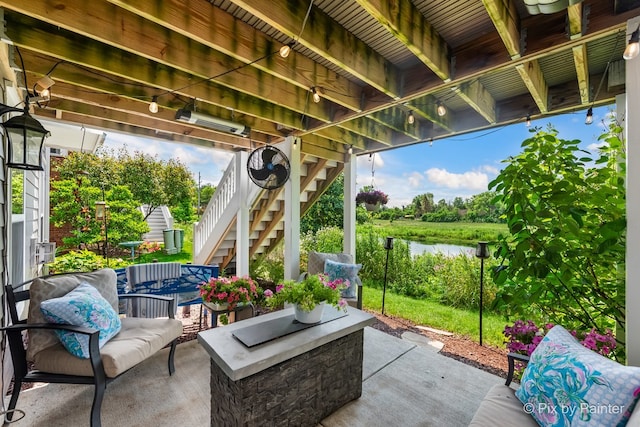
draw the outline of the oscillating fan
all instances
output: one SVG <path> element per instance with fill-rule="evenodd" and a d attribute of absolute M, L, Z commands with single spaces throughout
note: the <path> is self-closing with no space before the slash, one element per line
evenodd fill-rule
<path fill-rule="evenodd" d="M 250 154 L 247 164 L 247 169 L 251 180 L 257 185 L 262 188 L 270 190 L 278 188 L 285 184 L 289 177 L 290 173 L 290 166 L 289 161 L 285 154 L 280 150 L 274 147 L 268 145 L 256 149 Z"/>

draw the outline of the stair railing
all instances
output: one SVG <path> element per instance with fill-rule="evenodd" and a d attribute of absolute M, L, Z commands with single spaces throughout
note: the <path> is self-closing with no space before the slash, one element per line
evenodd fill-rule
<path fill-rule="evenodd" d="M 215 236 L 222 233 L 226 229 L 230 222 L 235 217 L 239 204 L 239 195 L 237 191 L 238 173 L 243 170 L 240 164 L 240 154 L 236 153 L 224 173 L 217 187 L 215 192 L 202 215 L 199 222 L 194 224 L 194 233 L 193 240 L 194 248 L 193 255 L 195 263 L 206 263 L 206 257 L 213 251 Z M 215 229 L 219 232 L 214 233 Z"/>

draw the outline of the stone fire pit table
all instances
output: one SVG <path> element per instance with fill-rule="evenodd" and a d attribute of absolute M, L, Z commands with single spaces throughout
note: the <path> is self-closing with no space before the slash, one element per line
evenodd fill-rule
<path fill-rule="evenodd" d="M 320 421 L 347 403 L 362 396 L 363 328 L 375 322 L 375 318 L 369 314 L 348 306 L 348 314 L 250 347 L 241 342 L 234 334 L 239 336 L 246 331 L 264 331 L 266 335 L 273 335 L 273 324 L 287 323 L 289 317 L 293 323 L 293 307 L 198 333 L 198 340 L 211 357 L 211 425 L 240 426 L 272 425 L 276 422 L 281 425 L 315 426 Z M 330 311 L 336 311 L 331 307 L 325 307 L 325 315 Z"/>

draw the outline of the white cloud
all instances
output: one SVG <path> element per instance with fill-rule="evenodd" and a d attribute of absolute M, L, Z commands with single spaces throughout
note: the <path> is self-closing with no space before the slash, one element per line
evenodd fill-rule
<path fill-rule="evenodd" d="M 479 191 L 486 191 L 489 180 L 486 173 L 471 171 L 465 172 L 461 174 L 451 173 L 444 169 L 436 168 L 432 168 L 425 171 L 428 181 L 440 187 L 452 189 L 474 190 Z"/>
<path fill-rule="evenodd" d="M 409 174 L 405 174 L 406 177 L 410 187 L 413 188 L 419 188 L 424 180 L 424 176 L 418 172 L 415 171 Z"/>

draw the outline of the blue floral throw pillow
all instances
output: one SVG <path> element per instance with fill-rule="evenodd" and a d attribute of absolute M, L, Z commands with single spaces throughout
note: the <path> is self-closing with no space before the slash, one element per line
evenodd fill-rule
<path fill-rule="evenodd" d="M 83 283 L 62 297 L 49 299 L 42 302 L 40 308 L 46 320 L 51 323 L 81 326 L 99 330 L 99 347 L 101 347 L 120 331 L 121 327 L 120 318 L 112 306 L 100 293 L 97 289 L 87 283 Z M 56 334 L 66 349 L 72 354 L 81 358 L 89 358 L 89 336 L 66 331 L 55 330 Z"/>
<path fill-rule="evenodd" d="M 357 287 L 361 282 L 358 273 L 362 267 L 362 264 L 350 264 L 337 262 L 329 259 L 325 260 L 324 273 L 328 275 L 329 280 L 343 279 L 349 281 L 349 287 L 341 292 L 343 298 L 355 298 L 357 293 Z"/>
<path fill-rule="evenodd" d="M 565 329 L 560 326 L 555 326 L 547 334 L 534 351 L 522 377 L 520 388 L 516 391 L 516 395 L 523 404 L 523 410 L 532 415 L 541 426 L 614 426 L 621 427 L 626 425 L 640 392 L 640 368 L 636 367 L 624 366 L 584 347 Z"/>

